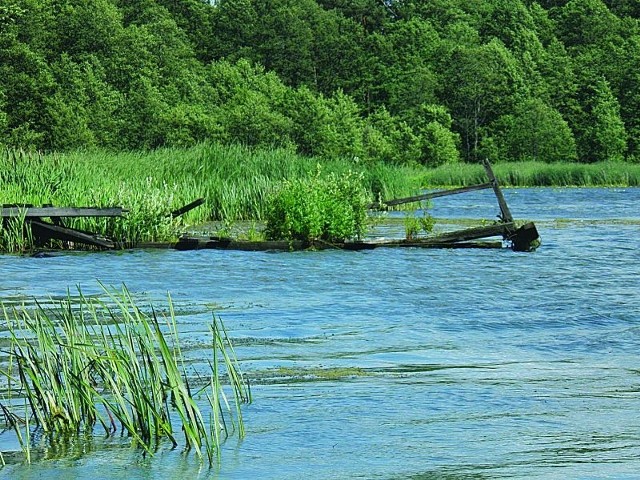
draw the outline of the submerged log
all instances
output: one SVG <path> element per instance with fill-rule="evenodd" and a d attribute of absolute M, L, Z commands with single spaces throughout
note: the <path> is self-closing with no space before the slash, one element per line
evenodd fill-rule
<path fill-rule="evenodd" d="M 290 241 L 243 241 L 227 239 L 221 240 L 212 240 L 204 238 L 182 238 L 172 247 L 181 251 L 207 249 L 227 250 L 248 251 L 279 251 L 324 250 L 336 249 L 352 251 L 360 251 L 381 248 L 443 248 L 452 249 L 469 248 L 474 249 L 503 248 L 502 242 L 446 242 L 441 243 L 430 241 L 414 240 L 410 241 L 404 240 L 398 240 L 350 242 L 338 243 Z M 155 248 L 155 244 L 146 244 L 146 248 Z M 166 244 L 157 244 L 161 248 L 165 248 Z"/>
<path fill-rule="evenodd" d="M 512 221 L 505 223 L 498 223 L 491 225 L 471 228 L 443 233 L 432 237 L 421 239 L 421 242 L 438 244 L 439 243 L 455 243 L 495 236 L 503 236 L 503 238 L 507 238 L 515 229 L 515 225 Z"/>
<path fill-rule="evenodd" d="M 313 243 L 296 240 L 266 241 L 252 241 L 236 240 L 224 237 L 193 237 L 183 236 L 174 245 L 174 249 L 181 250 L 214 249 L 225 250 L 256 251 L 267 251 L 271 250 L 280 251 L 304 250 L 313 247 Z"/>

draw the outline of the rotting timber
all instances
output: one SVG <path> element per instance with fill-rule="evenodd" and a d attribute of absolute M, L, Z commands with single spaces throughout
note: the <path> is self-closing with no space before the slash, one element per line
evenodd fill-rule
<path fill-rule="evenodd" d="M 131 246 L 128 242 L 118 243 L 102 235 L 69 227 L 64 224 L 64 218 L 93 217 L 120 217 L 127 213 L 127 210 L 121 207 L 55 207 L 49 204 L 38 207 L 28 204 L 7 204 L 0 206 L 0 217 L 5 225 L 12 218 L 23 219 L 24 228 L 30 228 L 36 248 L 47 245 L 51 240 L 57 240 L 68 246 L 84 245 L 99 249 L 107 250 Z M 166 215 L 175 218 L 203 204 L 205 199 L 200 198 L 190 203 Z"/>
<path fill-rule="evenodd" d="M 369 205 L 369 210 L 385 210 L 399 205 L 485 189 L 493 189 L 500 211 L 497 221 L 493 224 L 446 232 L 428 237 L 413 239 L 384 239 L 331 243 L 320 240 L 310 241 L 289 240 L 273 241 L 252 241 L 210 236 L 196 236 L 184 235 L 175 242 L 144 242 L 135 244 L 125 241 L 120 243 L 100 235 L 64 226 L 63 217 L 120 217 L 128 212 L 121 207 L 54 207 L 48 204 L 38 208 L 31 205 L 3 205 L 0 209 L 0 216 L 5 223 L 10 218 L 23 218 L 25 227 L 30 228 L 37 247 L 41 247 L 53 240 L 60 240 L 68 246 L 87 245 L 97 249 L 136 248 L 173 248 L 179 250 L 211 249 L 257 251 L 281 250 L 286 251 L 311 249 L 322 250 L 326 249 L 367 250 L 383 247 L 444 248 L 502 248 L 507 241 L 512 250 L 525 252 L 534 250 L 539 243 L 539 234 L 534 224 L 530 222 L 518 227 L 515 222 L 489 162 L 485 160 L 484 165 L 489 182 L 481 184 L 427 193 L 415 196 L 383 201 Z M 205 199 L 200 198 L 167 214 L 175 218 L 203 204 Z M 498 241 L 486 241 L 493 237 L 503 237 Z"/>
<path fill-rule="evenodd" d="M 181 250 L 212 249 L 258 251 L 271 250 L 337 249 L 352 250 L 367 250 L 381 247 L 446 248 L 502 248 L 505 240 L 514 251 L 526 252 L 534 250 L 539 243 L 539 235 L 534 223 L 530 222 L 518 227 L 515 222 L 489 162 L 484 160 L 483 164 L 489 181 L 485 183 L 447 190 L 432 192 L 410 197 L 389 200 L 370 204 L 369 210 L 382 210 L 407 203 L 418 202 L 434 198 L 492 188 L 500 207 L 499 220 L 493 224 L 442 233 L 430 237 L 415 239 L 398 239 L 372 240 L 332 243 L 317 240 L 308 242 L 295 240 L 291 241 L 245 241 L 228 238 L 183 236 L 172 247 Z M 479 241 L 492 237 L 502 237 L 501 241 Z"/>

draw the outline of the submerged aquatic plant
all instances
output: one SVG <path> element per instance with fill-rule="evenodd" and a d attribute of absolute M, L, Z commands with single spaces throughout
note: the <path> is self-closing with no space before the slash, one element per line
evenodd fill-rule
<path fill-rule="evenodd" d="M 151 455 L 165 438 L 175 447 L 180 445 L 179 431 L 183 434 L 184 447 L 211 465 L 220 454 L 220 443 L 230 434 L 229 425 L 237 426 L 238 437 L 245 435 L 240 405 L 251 401 L 250 389 L 241 372 L 230 340 L 220 320 L 214 316 L 210 325 L 212 357 L 210 377 L 205 387 L 196 390 L 189 380 L 180 345 L 175 315 L 170 296 L 168 315 L 159 316 L 153 306 L 148 314 L 137 306 L 125 286 L 119 291 L 105 289 L 109 301 L 88 298 L 81 294 L 74 299 L 69 295 L 52 308 L 36 303 L 35 308 L 1 307 L 9 336 L 6 357 L 0 370 L 0 379 L 4 380 L 7 392 L 0 405 L 7 426 L 14 430 L 29 463 L 31 458 L 30 436 L 36 431 L 53 439 L 102 428 L 108 436 L 120 430 L 126 433 L 134 445 Z M 207 416 L 196 401 L 202 397 L 212 412 Z M 229 383 L 231 403 L 223 385 L 224 375 Z"/>

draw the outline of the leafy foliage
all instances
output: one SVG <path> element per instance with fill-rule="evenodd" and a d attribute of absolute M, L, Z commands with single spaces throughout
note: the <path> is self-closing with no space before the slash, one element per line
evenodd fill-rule
<path fill-rule="evenodd" d="M 290 150 L 306 155 L 434 166 L 462 161 L 475 162 L 489 155 L 504 160 L 537 159 L 545 162 L 575 160 L 587 163 L 602 160 L 637 160 L 640 156 L 640 10 L 634 0 L 490 0 L 476 3 L 463 0 L 346 1 L 342 0 L 170 0 L 126 2 L 122 0 L 5 0 L 0 7 L 0 144 L 15 148 L 51 151 L 98 148 L 122 151 L 193 145 L 205 141 Z M 425 108 L 446 111 L 449 121 L 425 117 Z M 529 135 L 525 131 L 538 118 L 541 126 Z"/>
<path fill-rule="evenodd" d="M 321 240 L 332 242 L 338 242 L 350 239 L 360 238 L 365 232 L 366 222 L 367 197 L 362 186 L 363 176 L 350 171 L 342 175 L 331 174 L 323 177 L 319 168 L 315 176 L 303 179 L 285 181 L 269 200 L 266 217 L 267 224 L 266 235 L 268 239 L 302 240 L 306 241 Z"/>

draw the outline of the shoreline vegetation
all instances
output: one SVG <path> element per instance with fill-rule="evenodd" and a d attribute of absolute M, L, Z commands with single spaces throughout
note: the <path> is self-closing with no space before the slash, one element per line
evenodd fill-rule
<path fill-rule="evenodd" d="M 146 152 L 79 151 L 68 153 L 41 154 L 7 150 L 0 153 L 0 204 L 19 204 L 98 207 L 121 206 L 129 211 L 123 218 L 80 218 L 67 220 L 66 226 L 102 234 L 115 240 L 130 243 L 174 240 L 186 227 L 217 220 L 228 223 L 244 220 L 264 222 L 269 197 L 283 181 L 310 179 L 321 169 L 323 175 L 346 175 L 350 172 L 357 173 L 363 188 L 372 198 L 390 198 L 412 194 L 420 188 L 422 169 L 388 165 L 381 163 L 362 163 L 344 160 L 322 161 L 297 155 L 285 149 L 255 150 L 239 146 L 224 146 L 204 143 L 194 147 L 181 149 L 169 148 Z M 24 231 L 7 221 L 0 232 L 0 250 L 15 251 L 22 248 L 6 248 L 11 243 L 29 243 L 29 238 L 18 238 Z M 177 218 L 171 218 L 170 212 L 198 198 L 205 198 L 205 204 Z"/>
<path fill-rule="evenodd" d="M 571 163 L 550 163 L 529 161 L 527 162 L 513 162 L 495 163 L 492 167 L 500 185 L 507 187 L 640 187 L 640 164 L 621 162 Z M 421 183 L 424 188 L 437 187 L 452 187 L 472 185 L 486 182 L 486 174 L 481 164 L 458 163 L 444 165 L 430 169 L 426 169 Z"/>
<path fill-rule="evenodd" d="M 174 240 L 188 228 L 216 221 L 228 227 L 239 221 L 263 223 L 267 220 L 270 200 L 284 182 L 304 182 L 318 175 L 326 177 L 354 175 L 364 193 L 372 201 L 411 196 L 423 189 L 472 185 L 487 182 L 484 170 L 480 164 L 448 164 L 432 169 L 417 165 L 400 165 L 344 159 L 325 160 L 300 156 L 286 149 L 251 149 L 247 147 L 203 143 L 191 148 L 168 148 L 145 152 L 111 152 L 100 150 L 45 154 L 6 149 L 0 152 L 0 203 L 62 206 L 123 207 L 129 211 L 123 218 L 80 218 L 64 220 L 67 226 L 104 235 L 124 244 Z M 640 185 L 640 164 L 607 162 L 589 164 L 528 162 L 510 163 L 494 164 L 494 170 L 501 185 L 506 187 L 565 186 L 594 187 L 631 187 Z M 31 250 L 34 244 L 27 228 L 23 230 L 21 218 L 3 222 L 0 232 L 0 251 L 17 252 Z M 198 198 L 205 198 L 205 204 L 177 218 L 172 218 L 170 212 Z"/>

